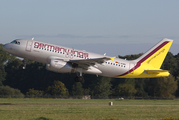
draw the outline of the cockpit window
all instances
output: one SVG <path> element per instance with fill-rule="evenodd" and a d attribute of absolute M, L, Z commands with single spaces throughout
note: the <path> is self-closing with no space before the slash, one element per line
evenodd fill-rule
<path fill-rule="evenodd" d="M 15 40 L 10 43 L 16 43 L 18 41 Z"/>
<path fill-rule="evenodd" d="M 15 40 L 10 43 L 12 43 L 20 45 L 20 42 L 19 42 Z"/>

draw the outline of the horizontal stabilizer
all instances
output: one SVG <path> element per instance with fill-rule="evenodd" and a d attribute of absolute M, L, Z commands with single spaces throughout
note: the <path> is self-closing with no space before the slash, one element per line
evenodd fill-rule
<path fill-rule="evenodd" d="M 170 72 L 166 70 L 144 70 L 145 73 L 150 74 L 158 74 L 162 72 Z"/>

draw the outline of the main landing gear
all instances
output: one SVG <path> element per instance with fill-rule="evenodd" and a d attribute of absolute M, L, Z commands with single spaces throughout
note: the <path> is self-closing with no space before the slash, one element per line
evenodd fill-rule
<path fill-rule="evenodd" d="M 83 76 L 82 75 L 82 68 L 78 68 L 78 72 L 77 75 L 74 80 L 76 81 L 74 82 L 83 82 L 84 80 Z"/>
<path fill-rule="evenodd" d="M 74 80 L 76 81 L 74 82 L 83 82 L 84 80 L 83 76 L 76 76 Z"/>

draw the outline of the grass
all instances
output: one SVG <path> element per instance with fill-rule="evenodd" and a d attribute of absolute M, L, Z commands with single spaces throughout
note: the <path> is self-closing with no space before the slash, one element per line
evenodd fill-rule
<path fill-rule="evenodd" d="M 147 120 L 151 119 L 153 120 L 157 119 L 156 120 L 173 117 L 179 117 L 179 100 L 131 100 L 97 99 L 86 100 L 78 99 L 14 99 L 11 98 L 7 99 L 0 99 L 0 120 L 133 120 L 143 120 L 143 119 Z M 109 106 L 109 101 L 112 101 L 114 105 L 113 106 Z"/>

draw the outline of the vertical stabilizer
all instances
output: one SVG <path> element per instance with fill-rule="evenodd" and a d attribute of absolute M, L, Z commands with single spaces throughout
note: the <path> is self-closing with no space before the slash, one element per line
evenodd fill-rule
<path fill-rule="evenodd" d="M 165 38 L 148 51 L 140 57 L 137 60 L 138 63 L 142 63 L 149 64 L 155 68 L 160 69 L 161 66 L 171 46 L 173 42 L 173 40 Z"/>

